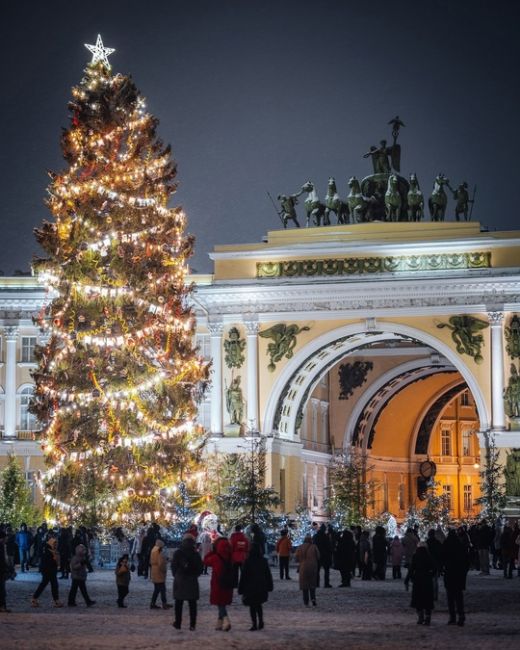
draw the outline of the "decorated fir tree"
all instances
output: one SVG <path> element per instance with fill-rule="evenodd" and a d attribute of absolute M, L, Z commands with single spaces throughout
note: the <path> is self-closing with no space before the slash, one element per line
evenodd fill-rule
<path fill-rule="evenodd" d="M 179 479 L 188 483 L 200 454 L 200 434 L 191 423 L 196 414 L 196 400 L 203 394 L 208 371 L 193 345 L 195 323 L 189 300 L 191 287 L 186 284 L 187 261 L 192 249 L 192 238 L 184 235 L 185 217 L 181 209 L 167 206 L 174 189 L 175 169 L 169 150 L 156 136 L 157 120 L 146 111 L 145 101 L 130 77 L 112 73 L 107 57 L 110 52 L 99 39 L 95 46 L 87 46 L 94 55 L 80 84 L 72 90 L 71 126 L 62 133 L 62 149 L 68 168 L 59 174 L 51 173 L 48 204 L 54 218 L 36 231 L 36 237 L 49 257 L 35 261 L 36 272 L 49 289 L 49 301 L 39 320 L 48 342 L 39 349 L 39 368 L 34 374 L 36 388 L 33 410 L 43 425 L 43 447 L 49 469 L 39 479 L 47 505 L 61 517 L 87 524 L 116 522 L 129 525 L 143 520 L 164 523 L 175 520 L 174 492 Z"/>
<path fill-rule="evenodd" d="M 276 525 L 276 515 L 275 510 L 280 504 L 279 494 L 271 487 L 265 485 L 266 473 L 266 453 L 265 438 L 258 436 L 251 436 L 247 441 L 247 448 L 245 453 L 229 454 L 226 460 L 227 468 L 223 471 L 229 481 L 228 485 L 223 489 L 217 499 L 224 522 L 230 527 L 237 524 L 245 525 L 258 524 L 266 531 Z"/>
<path fill-rule="evenodd" d="M 491 433 L 485 433 L 485 462 L 480 474 L 480 486 L 481 496 L 475 501 L 477 505 L 481 505 L 481 516 L 487 518 L 492 522 L 502 515 L 506 503 L 506 499 L 503 475 L 504 475 L 504 468 L 499 457 L 499 450 L 496 446 L 494 435 Z"/>
<path fill-rule="evenodd" d="M 372 468 L 367 465 L 368 458 L 366 452 L 357 447 L 353 447 L 348 454 L 338 454 L 332 459 L 329 471 L 329 496 L 327 503 L 333 523 L 339 528 L 354 524 L 359 526 L 365 522 L 367 515 L 368 507 L 373 505 L 375 497 L 376 482 L 368 477 Z"/>
<path fill-rule="evenodd" d="M 23 522 L 30 526 L 36 525 L 39 522 L 40 516 L 38 509 L 34 506 L 30 488 L 26 480 L 19 460 L 13 455 L 9 455 L 7 464 L 0 473 L 0 522 L 10 523 L 13 529 L 17 529 Z"/>

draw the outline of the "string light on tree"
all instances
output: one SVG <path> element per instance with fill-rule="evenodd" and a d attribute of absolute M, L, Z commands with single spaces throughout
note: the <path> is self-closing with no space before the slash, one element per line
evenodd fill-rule
<path fill-rule="evenodd" d="M 200 460 L 203 435 L 192 423 L 208 379 L 208 368 L 193 346 L 195 322 L 189 299 L 191 288 L 184 282 L 194 239 L 184 234 L 186 219 L 181 209 L 167 206 L 174 191 L 176 170 L 169 151 L 156 136 L 157 120 L 147 113 L 144 100 L 128 75 L 112 75 L 107 56 L 115 50 L 104 47 L 99 35 L 95 45 L 86 45 L 93 56 L 79 85 L 72 90 L 72 124 L 62 137 L 62 148 L 68 167 L 63 173 L 51 173 L 48 204 L 54 218 L 36 231 L 36 237 L 49 257 L 35 261 L 35 271 L 47 288 L 48 301 L 38 320 L 49 341 L 38 349 L 39 368 L 34 372 L 36 388 L 32 409 L 44 426 L 42 445 L 49 468 L 38 479 L 45 501 L 56 516 L 86 524 L 149 521 L 173 522 L 177 507 L 171 489 L 181 481 L 188 491 Z"/>

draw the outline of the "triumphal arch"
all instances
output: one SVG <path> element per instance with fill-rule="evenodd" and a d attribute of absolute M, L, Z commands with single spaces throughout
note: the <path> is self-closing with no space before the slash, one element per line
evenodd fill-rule
<path fill-rule="evenodd" d="M 434 467 L 437 485 L 449 498 L 453 517 L 477 515 L 480 479 L 487 442 L 492 439 L 506 460 L 511 449 L 520 447 L 519 407 L 520 307 L 520 232 L 485 232 L 477 221 L 386 221 L 357 219 L 353 222 L 269 231 L 262 244 L 217 246 L 213 252 L 214 276 L 205 284 L 198 284 L 195 296 L 199 313 L 199 332 L 206 335 L 213 364 L 212 388 L 208 407 L 212 444 L 223 451 L 235 451 L 243 445 L 241 438 L 256 430 L 268 438 L 269 481 L 280 493 L 286 512 L 304 504 L 317 516 L 325 514 L 330 460 L 334 454 L 365 449 L 377 488 L 373 510 L 403 517 L 411 505 L 418 505 L 417 479 L 425 468 Z"/>

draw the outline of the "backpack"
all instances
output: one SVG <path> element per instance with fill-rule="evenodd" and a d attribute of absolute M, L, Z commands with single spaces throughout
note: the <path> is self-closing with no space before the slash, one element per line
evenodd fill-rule
<path fill-rule="evenodd" d="M 235 576 L 232 563 L 225 560 L 221 558 L 222 564 L 222 572 L 219 577 L 218 580 L 219 587 L 224 590 L 232 590 L 235 585 Z"/>

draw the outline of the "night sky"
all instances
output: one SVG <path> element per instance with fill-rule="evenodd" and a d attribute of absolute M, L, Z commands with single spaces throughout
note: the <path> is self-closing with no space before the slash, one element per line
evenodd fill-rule
<path fill-rule="evenodd" d="M 2 6 L 0 188 L 2 194 L 0 268 L 7 274 L 27 267 L 37 247 L 31 229 L 50 216 L 44 204 L 47 170 L 64 170 L 59 143 L 61 128 L 69 123 L 67 108 L 71 86 L 79 81 L 90 56 L 82 44 L 93 43 L 99 31 L 106 46 L 117 48 L 111 60 L 114 72 L 130 73 L 147 99 L 148 109 L 160 119 L 159 135 L 172 146 L 179 170 L 175 203 L 183 205 L 197 240 L 192 266 L 201 273 L 212 269 L 207 254 L 215 244 L 258 242 L 268 230 L 279 227 L 279 220 L 265 193 L 295 193 L 308 178 L 314 181 L 323 198 L 328 177 L 335 175 L 341 197 L 347 194 L 346 181 L 352 174 L 361 178 L 371 172 L 371 164 L 361 156 L 382 138 L 391 139 L 387 121 L 398 113 L 406 124 L 401 135 L 403 176 L 415 171 L 427 197 L 437 172 L 445 172 L 454 187 L 463 180 L 478 187 L 473 217 L 492 229 L 520 229 L 518 209 L 520 180 L 519 78 L 520 60 L 520 2 L 513 0 L 350 1 L 194 0 L 89 1 L 84 3 L 18 0 Z"/>

